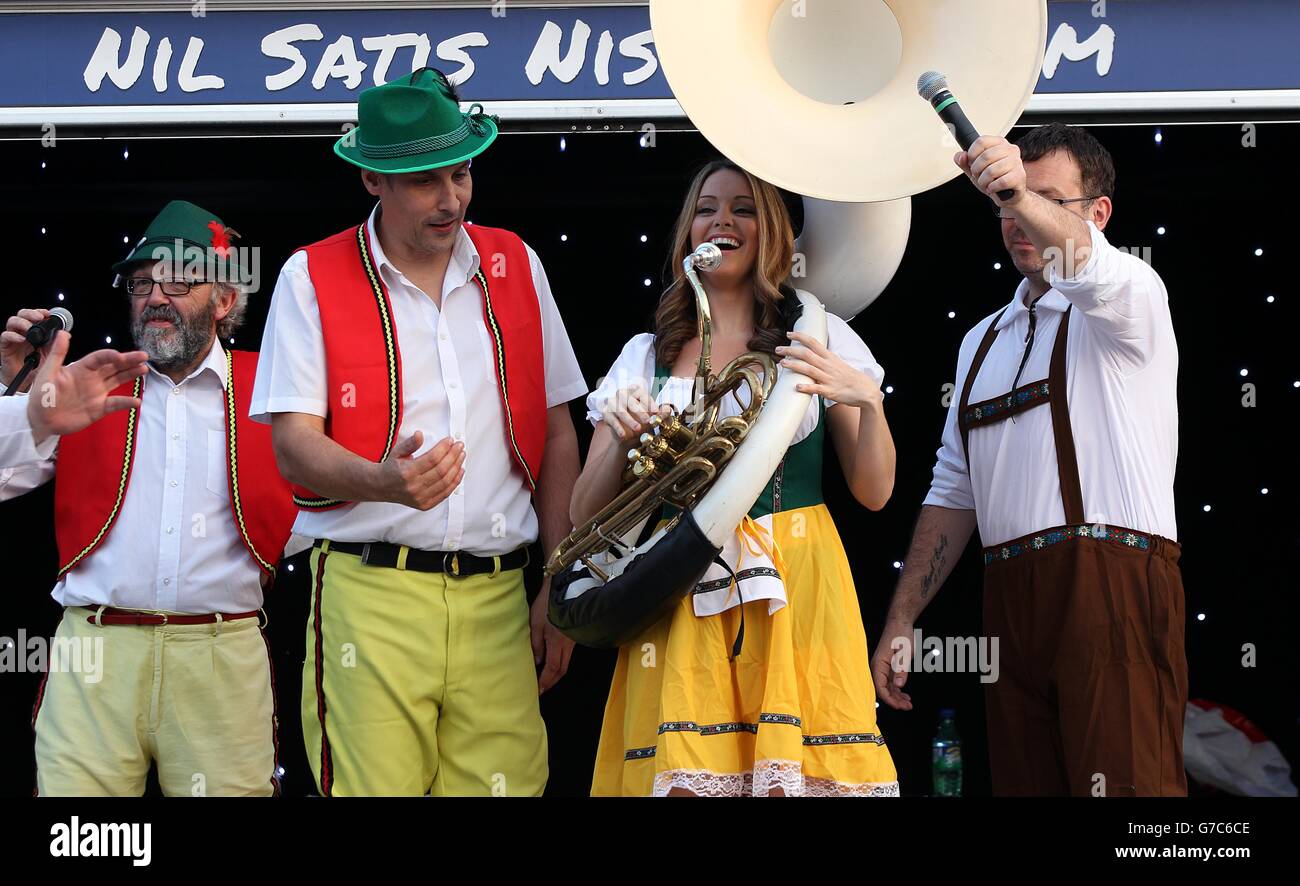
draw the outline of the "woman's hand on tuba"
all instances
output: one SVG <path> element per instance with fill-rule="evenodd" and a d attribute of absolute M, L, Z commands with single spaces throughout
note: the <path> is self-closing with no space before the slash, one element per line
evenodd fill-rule
<path fill-rule="evenodd" d="M 604 421 L 621 443 L 629 443 L 639 438 L 640 434 L 649 430 L 649 422 L 654 415 L 665 415 L 671 410 L 668 405 L 656 408 L 653 399 L 643 385 L 635 383 L 616 392 L 604 405 L 602 416 Z"/>
<path fill-rule="evenodd" d="M 800 392 L 819 395 L 841 404 L 858 407 L 878 406 L 883 403 L 883 395 L 879 386 L 872 377 L 850 365 L 823 345 L 804 333 L 790 332 L 789 336 L 793 341 L 793 345 L 776 347 L 776 354 L 782 358 L 779 365 L 808 376 L 812 383 L 799 384 L 796 389 Z"/>

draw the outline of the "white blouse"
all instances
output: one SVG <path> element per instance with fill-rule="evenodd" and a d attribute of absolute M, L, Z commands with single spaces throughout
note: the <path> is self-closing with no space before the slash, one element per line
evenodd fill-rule
<path fill-rule="evenodd" d="M 601 423 L 605 405 L 617 392 L 635 384 L 652 392 L 655 373 L 654 334 L 642 333 L 630 338 L 610 369 L 587 398 L 587 417 L 594 427 Z M 860 336 L 842 319 L 828 312 L 827 348 L 853 367 L 868 374 L 879 384 L 883 384 L 884 371 Z M 670 404 L 679 412 L 690 403 L 694 379 L 690 377 L 669 376 L 655 398 L 656 406 Z M 818 419 L 817 402 L 814 398 L 790 445 L 799 442 L 815 429 Z M 726 398 L 720 409 L 720 418 L 726 418 L 738 414 L 748 402 L 748 389 L 742 388 L 743 398 L 739 403 L 736 397 Z M 826 408 L 835 405 L 833 400 L 826 399 Z"/>
<path fill-rule="evenodd" d="M 745 602 L 765 599 L 769 601 L 769 615 L 780 609 L 787 601 L 782 580 L 771 574 L 777 567 L 764 545 L 771 547 L 772 516 L 766 515 L 754 521 L 760 527 L 757 540 L 753 526 L 743 533 L 743 523 L 724 545 L 721 555 L 737 575 L 737 582 L 714 587 L 731 574 L 715 562 L 702 578 L 700 584 L 716 588 L 708 591 L 698 590 L 693 594 L 694 613 L 701 617 L 717 614 Z M 601 424 L 604 407 L 619 391 L 637 385 L 652 393 L 655 374 L 654 335 L 642 332 L 629 340 L 610 369 L 587 399 L 587 418 L 595 426 Z M 827 348 L 849 364 L 872 377 L 879 384 L 883 384 L 884 372 L 861 337 L 842 319 L 828 312 Z M 655 396 L 656 406 L 668 404 L 680 413 L 691 401 L 694 378 L 670 376 Z M 801 442 L 817 427 L 819 411 L 815 396 L 790 444 Z M 748 389 L 742 386 L 740 397 L 727 397 L 720 406 L 719 418 L 737 415 L 748 402 Z M 836 404 L 827 398 L 827 409 Z"/>

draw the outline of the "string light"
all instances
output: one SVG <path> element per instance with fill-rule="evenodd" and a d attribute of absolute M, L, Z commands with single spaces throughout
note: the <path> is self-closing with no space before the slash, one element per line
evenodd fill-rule
<path fill-rule="evenodd" d="M 1203 507 L 1203 511 L 1208 513 L 1209 512 L 1210 512 L 1212 508 L 1210 504 L 1205 504 Z"/>
<path fill-rule="evenodd" d="M 955 319 L 956 315 L 955 311 L 949 311 L 947 315 L 949 319 Z"/>
<path fill-rule="evenodd" d="M 993 266 L 994 270 L 997 271 L 1002 269 L 1002 265 L 1001 262 L 995 262 Z"/>
<path fill-rule="evenodd" d="M 894 569 L 901 570 L 903 564 L 899 561 L 894 561 L 893 564 Z"/>
<path fill-rule="evenodd" d="M 1240 370 L 1240 376 L 1245 377 L 1247 377 L 1249 373 L 1248 369 L 1244 368 Z"/>
<path fill-rule="evenodd" d="M 1270 304 L 1274 303 L 1276 298 L 1272 295 L 1270 295 L 1266 297 L 1266 302 Z"/>
<path fill-rule="evenodd" d="M 640 236 L 640 242 L 644 243 L 648 242 L 648 237 L 645 233 Z"/>
<path fill-rule="evenodd" d="M 567 234 L 562 234 L 560 237 L 561 242 L 567 242 L 568 238 Z"/>
<path fill-rule="evenodd" d="M 1262 495 L 1267 495 L 1269 492 L 1269 488 L 1265 487 L 1260 490 L 1260 491 Z"/>
<path fill-rule="evenodd" d="M 1198 613 L 1197 616 L 1197 620 L 1200 621 L 1205 621 L 1207 616 L 1203 613 Z"/>
<path fill-rule="evenodd" d="M 560 142 L 560 151 L 563 152 L 567 150 L 567 141 L 565 137 L 561 137 Z"/>
<path fill-rule="evenodd" d="M 1158 128 L 1155 132 L 1154 139 L 1157 144 L 1161 144 L 1163 141 L 1163 132 Z"/>
<path fill-rule="evenodd" d="M 651 278 L 645 278 L 643 282 L 644 282 L 644 286 L 649 287 L 653 284 Z"/>
<path fill-rule="evenodd" d="M 1167 229 L 1163 226 L 1159 226 L 1157 229 L 1157 234 L 1161 236 L 1165 235 Z"/>
<path fill-rule="evenodd" d="M 1256 248 L 1253 254 L 1257 257 L 1261 257 L 1263 254 L 1263 248 Z"/>

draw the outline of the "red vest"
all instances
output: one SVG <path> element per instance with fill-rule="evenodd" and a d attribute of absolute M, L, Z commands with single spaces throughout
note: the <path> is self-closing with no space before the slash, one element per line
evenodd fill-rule
<path fill-rule="evenodd" d="M 373 262 L 367 224 L 362 224 L 306 247 L 309 272 L 316 294 L 325 345 L 328 400 L 325 433 L 353 453 L 375 462 L 384 461 L 396 443 L 402 416 L 402 379 L 398 337 L 388 293 Z M 546 438 L 547 418 L 540 308 L 524 241 L 509 231 L 472 225 L 464 228 L 482 259 L 475 278 L 483 295 L 483 320 L 494 344 L 494 367 L 505 418 L 506 444 L 530 488 L 535 491 Z M 303 487 L 294 486 L 294 501 L 302 509 L 315 511 L 333 509 L 350 503 L 322 497 Z"/>
<path fill-rule="evenodd" d="M 112 412 L 82 431 L 60 438 L 55 483 L 55 518 L 60 567 L 59 577 L 87 559 L 107 537 L 121 511 L 130 479 L 138 436 L 138 409 Z M 227 351 L 227 379 L 224 415 L 227 444 L 227 470 L 232 516 L 249 554 L 263 572 L 273 576 L 297 514 L 289 485 L 279 474 L 273 450 L 270 426 L 252 421 L 248 415 L 258 355 L 254 352 Z M 113 390 L 112 395 L 142 397 L 145 378 L 140 377 Z"/>

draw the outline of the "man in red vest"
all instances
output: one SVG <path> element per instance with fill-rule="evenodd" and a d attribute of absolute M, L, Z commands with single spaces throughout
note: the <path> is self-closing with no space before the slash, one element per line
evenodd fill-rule
<path fill-rule="evenodd" d="M 55 477 L 55 515 L 60 567 L 53 597 L 64 607 L 33 714 L 38 795 L 129 795 L 143 794 L 151 763 L 166 795 L 271 795 L 278 790 L 277 737 L 273 677 L 259 614 L 296 516 L 291 490 L 276 468 L 270 432 L 247 418 L 257 354 L 224 349 L 219 342 L 239 325 L 247 302 L 241 254 L 229 248 L 230 233 L 218 217 L 190 203 L 174 201 L 166 206 L 128 257 L 114 267 L 129 295 L 133 340 L 150 365 L 116 387 L 107 406 L 127 405 L 70 434 L 73 424 L 33 427 L 29 456 L 0 473 L 0 499 L 10 498 Z M 4 379 L 12 379 L 31 349 L 23 335 L 45 312 L 27 309 L 10 318 L 0 348 Z"/>
<path fill-rule="evenodd" d="M 569 532 L 568 501 L 579 470 L 576 436 L 566 403 L 587 391 L 540 261 L 513 233 L 464 223 L 472 192 L 470 161 L 494 141 L 498 125 L 477 106 L 464 114 L 445 75 L 426 68 L 361 93 L 358 126 L 335 145 L 336 154 L 361 168 L 363 184 L 379 201 L 369 220 L 294 253 L 280 273 L 268 318 L 252 408 L 254 419 L 271 422 L 280 469 L 295 486 L 298 534 L 316 539 L 303 687 L 304 740 L 322 795 L 538 795 L 547 779 L 547 742 L 537 698 L 564 673 L 573 646 L 547 622 L 545 587 L 529 612 L 521 569 L 538 534 L 548 552 Z"/>

